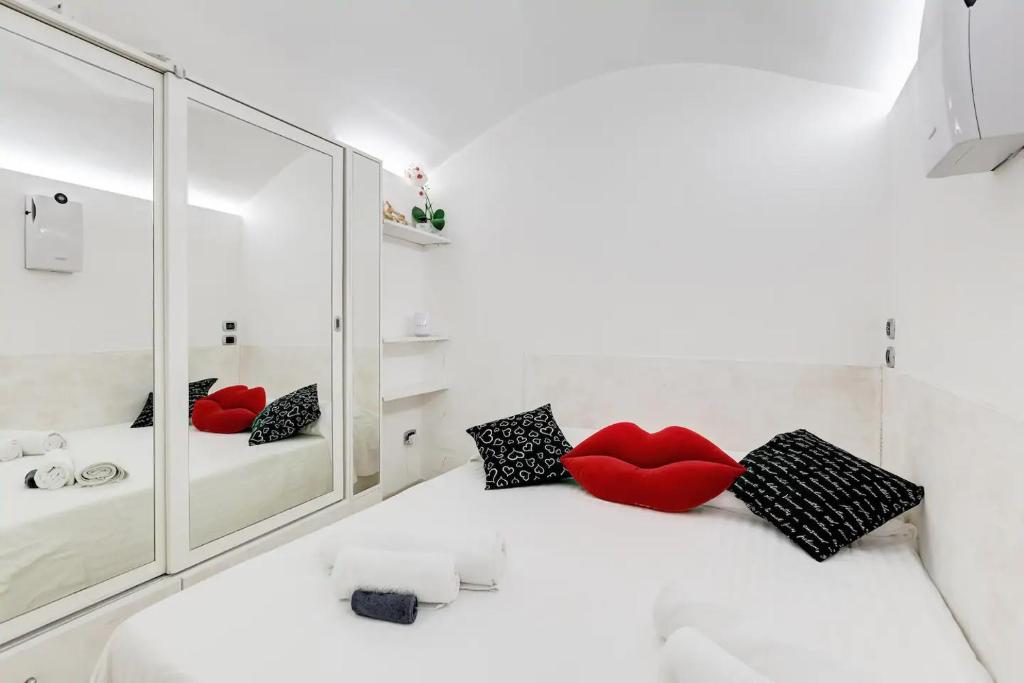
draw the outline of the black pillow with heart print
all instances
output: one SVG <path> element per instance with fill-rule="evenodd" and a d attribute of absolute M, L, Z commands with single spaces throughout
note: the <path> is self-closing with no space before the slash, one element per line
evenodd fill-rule
<path fill-rule="evenodd" d="M 467 429 L 467 433 L 473 438 L 483 461 L 485 472 L 485 489 L 490 490 L 542 484 L 561 480 L 569 476 L 559 459 L 572 449 L 552 415 L 551 405 L 547 404 L 539 408 Z"/>
<path fill-rule="evenodd" d="M 208 395 L 209 390 L 216 382 L 218 378 L 209 378 L 188 383 L 188 394 L 189 416 L 190 420 L 191 418 L 195 403 L 199 399 Z M 130 428 L 134 428 L 149 427 L 153 426 L 154 414 L 153 392 L 150 392 L 142 409 Z"/>
<path fill-rule="evenodd" d="M 275 442 L 295 436 L 303 428 L 319 419 L 321 415 L 316 384 L 312 384 L 284 396 L 268 404 L 252 424 L 249 445 L 252 446 Z"/>

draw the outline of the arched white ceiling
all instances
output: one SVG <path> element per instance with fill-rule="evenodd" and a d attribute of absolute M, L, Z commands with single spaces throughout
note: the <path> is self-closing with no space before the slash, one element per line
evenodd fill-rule
<path fill-rule="evenodd" d="M 65 0 L 75 19 L 147 51 L 165 53 L 188 69 L 191 76 L 265 109 L 342 139 L 379 156 L 393 169 L 415 159 L 434 166 L 517 109 L 542 96 L 583 79 L 619 69 L 674 62 L 715 62 L 762 69 L 827 83 L 874 91 L 891 103 L 915 62 L 924 0 L 308 0 L 288 2 L 270 0 Z"/>

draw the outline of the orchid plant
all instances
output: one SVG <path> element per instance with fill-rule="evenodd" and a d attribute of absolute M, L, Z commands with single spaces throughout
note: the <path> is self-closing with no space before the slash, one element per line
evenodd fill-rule
<path fill-rule="evenodd" d="M 425 210 L 417 206 L 412 208 L 412 217 L 418 223 L 430 223 L 436 230 L 442 230 L 445 225 L 445 213 L 443 209 L 433 209 L 428 192 L 428 177 L 422 167 L 416 164 L 410 164 L 405 173 L 407 181 L 417 189 L 418 195 L 425 200 Z"/>

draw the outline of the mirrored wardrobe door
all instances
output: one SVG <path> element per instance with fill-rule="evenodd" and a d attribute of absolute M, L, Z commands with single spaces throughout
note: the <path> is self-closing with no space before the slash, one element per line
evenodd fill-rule
<path fill-rule="evenodd" d="M 61 616 L 60 599 L 67 613 L 129 586 L 140 568 L 153 567 L 162 556 L 162 514 L 158 511 L 160 412 L 155 320 L 160 232 L 158 224 L 161 76 L 0 7 L 0 209 L 4 218 L 0 235 L 0 511 L 0 634 L 8 634 L 7 624 L 35 619 L 34 615 Z"/>
<path fill-rule="evenodd" d="M 349 321 L 348 340 L 351 346 L 352 410 L 353 493 L 362 493 L 380 484 L 380 428 L 381 412 L 380 389 L 380 270 L 381 248 L 381 162 L 352 151 L 349 156 L 346 237 L 346 249 L 348 280 Z"/>
<path fill-rule="evenodd" d="M 189 549 L 201 547 L 335 493 L 335 443 L 342 444 L 341 429 L 333 421 L 335 347 L 334 300 L 335 219 L 341 183 L 332 145 L 191 83 L 187 104 L 187 208 L 188 368 L 190 424 L 188 430 Z"/>

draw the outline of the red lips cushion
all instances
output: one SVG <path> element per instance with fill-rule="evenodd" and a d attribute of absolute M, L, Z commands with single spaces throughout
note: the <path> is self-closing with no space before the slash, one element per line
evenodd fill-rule
<path fill-rule="evenodd" d="M 193 410 L 192 422 L 198 431 L 227 434 L 248 430 L 257 416 L 266 405 L 266 395 L 263 387 L 250 388 L 244 385 L 233 385 L 222 389 L 197 401 Z"/>
<path fill-rule="evenodd" d="M 596 497 L 607 501 L 644 507 L 667 512 L 682 512 L 700 505 L 723 493 L 745 469 L 706 438 L 684 427 L 669 427 L 652 434 L 632 423 L 617 423 L 603 429 L 581 443 L 560 459 L 563 465 L 583 488 Z"/>

